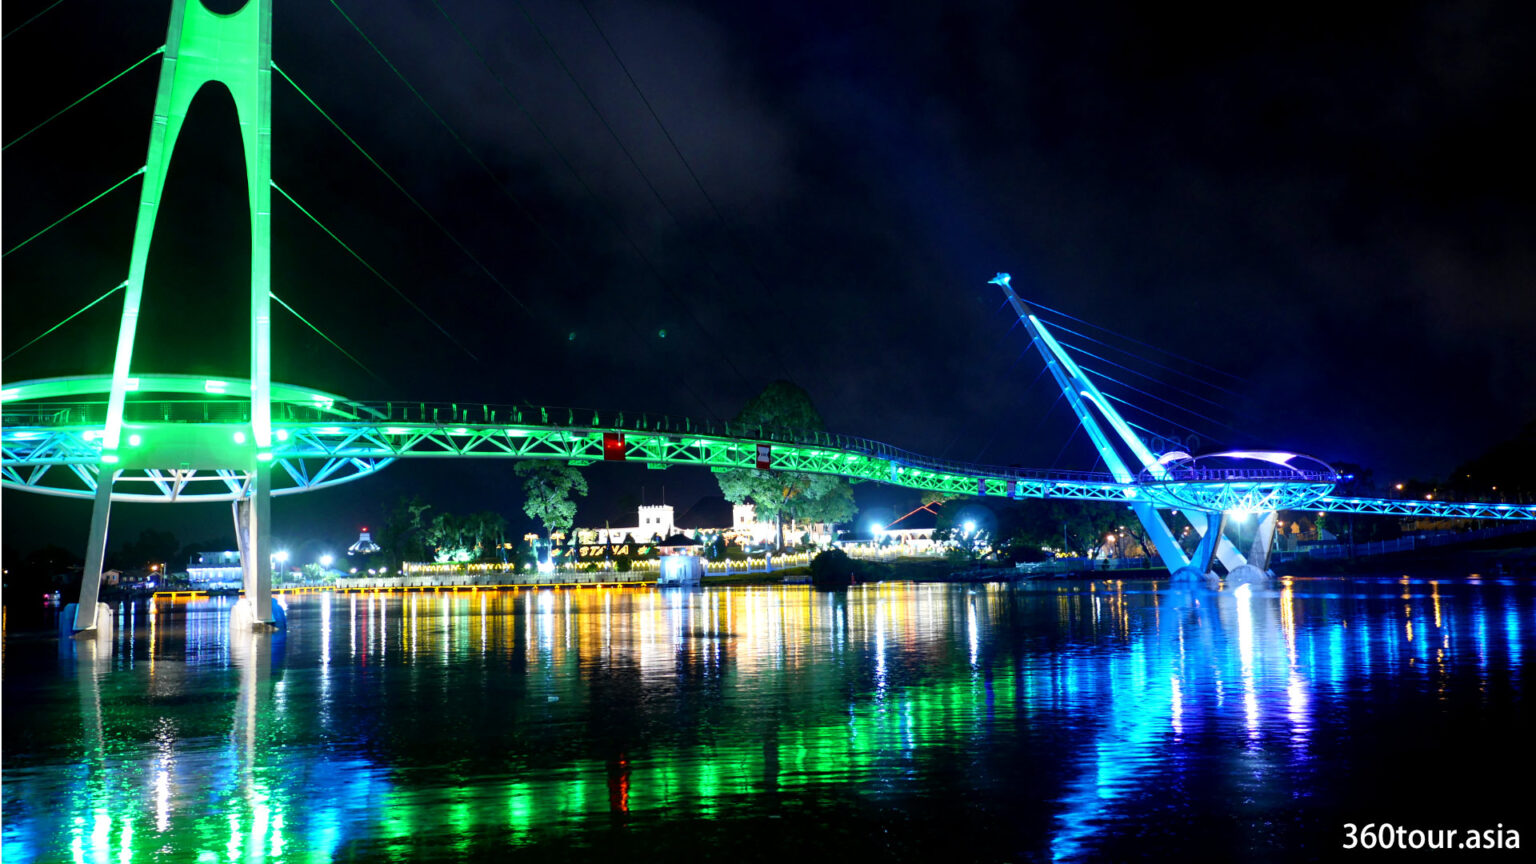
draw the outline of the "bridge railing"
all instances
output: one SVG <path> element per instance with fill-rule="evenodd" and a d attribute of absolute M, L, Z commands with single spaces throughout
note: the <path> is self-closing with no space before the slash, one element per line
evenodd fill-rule
<path fill-rule="evenodd" d="M 355 422 L 446 427 L 498 425 L 626 431 L 640 433 L 728 438 L 849 452 L 887 461 L 906 468 L 950 474 L 1064 483 L 1114 484 L 1113 476 L 1102 472 L 1028 469 L 936 459 L 871 439 L 824 431 L 632 411 L 606 411 L 566 407 L 475 403 L 314 401 L 304 400 L 273 402 L 273 421 L 278 424 Z M 249 401 L 239 399 L 130 399 L 125 406 L 125 422 L 245 423 L 250 421 Z M 4 408 L 3 423 L 9 426 L 99 426 L 106 422 L 107 402 L 103 401 L 22 403 Z"/>
<path fill-rule="evenodd" d="M 527 425 L 658 434 L 730 438 L 850 452 L 897 463 L 902 466 L 945 473 L 1068 483 L 1115 483 L 1112 475 L 1100 472 L 1037 470 L 936 459 L 871 439 L 824 431 L 632 411 L 616 411 L 552 406 L 433 403 L 359 402 L 359 407 L 377 414 L 379 421 L 405 424 L 426 423 L 436 425 Z"/>
<path fill-rule="evenodd" d="M 1285 469 L 1243 468 L 1203 468 L 1199 469 L 1171 471 L 1165 480 L 1152 482 L 1194 482 L 1203 483 L 1255 481 L 1259 482 L 1276 480 L 1310 482 L 1334 482 L 1338 479 L 1336 475 L 1326 472 Z"/>

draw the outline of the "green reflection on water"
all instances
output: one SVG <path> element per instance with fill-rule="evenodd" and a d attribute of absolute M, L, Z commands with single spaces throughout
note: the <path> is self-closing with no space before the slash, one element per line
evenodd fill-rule
<path fill-rule="evenodd" d="M 1083 746 L 1045 754 L 1056 779 L 1050 852 L 1069 858 L 1088 848 L 1115 804 L 1137 788 L 1185 738 L 1218 727 L 1291 755 L 1307 753 L 1316 704 L 1375 663 L 1397 672 L 1410 662 L 1438 663 L 1440 680 L 1460 638 L 1474 661 L 1486 667 L 1498 637 L 1519 648 L 1519 614 L 1490 629 L 1482 606 L 1458 607 L 1434 585 L 1380 610 L 1323 598 L 1304 605 L 1289 584 L 1269 595 L 1174 596 L 1101 583 L 1041 589 L 882 585 L 831 595 L 793 588 L 674 593 L 615 591 L 315 597 L 293 600 L 287 637 L 231 637 L 217 602 L 161 607 L 106 643 L 76 644 L 38 710 L 59 730 L 43 753 L 7 754 L 5 860 L 148 861 L 326 861 L 347 854 L 409 861 L 425 850 L 465 855 L 562 836 L 570 842 L 625 820 L 757 818 L 798 793 L 844 792 L 891 798 L 951 794 L 952 786 L 928 786 L 952 762 L 968 765 L 964 788 L 994 795 L 1017 777 L 990 775 L 988 755 L 1028 735 L 1064 725 Z"/>

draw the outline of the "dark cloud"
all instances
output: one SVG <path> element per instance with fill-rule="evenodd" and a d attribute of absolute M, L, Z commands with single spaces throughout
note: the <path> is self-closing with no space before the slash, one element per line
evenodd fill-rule
<path fill-rule="evenodd" d="M 1376 466 L 1379 475 L 1438 475 L 1534 417 L 1531 134 L 1526 130 L 1532 12 L 1522 4 L 1292 5 L 1220 12 L 1138 4 L 756 4 L 586 2 L 708 193 L 701 192 L 578 2 L 472 3 L 443 1 L 493 75 L 431 3 L 340 4 L 462 139 L 462 147 L 328 3 L 278 5 L 274 58 L 481 262 L 471 261 L 285 84 L 275 83 L 274 177 L 480 359 L 471 360 L 281 199 L 274 202 L 274 288 L 385 380 L 371 378 L 287 316 L 278 320 L 279 377 L 364 398 L 540 402 L 729 416 L 769 379 L 790 376 L 810 391 L 833 428 L 936 454 L 1034 466 L 1093 462 L 1048 382 L 1028 386 L 1040 368 L 985 280 L 1006 269 L 1027 297 L 1245 378 L 1211 410 L 1218 434 Z M 238 156 L 215 98 L 194 115 L 182 142 L 151 264 L 151 308 L 135 365 L 240 374 L 244 266 Z M 148 65 L 4 154 L 6 247 L 123 176 L 140 161 L 156 72 Z M 160 44 L 164 17 L 117 5 L 88 11 L 65 4 L 6 41 L 3 73 L 6 140 Z M 133 211 L 131 192 L 110 198 L 4 262 L 4 338 L 8 351 L 123 278 Z M 378 500 L 414 487 L 515 513 L 510 472 L 406 466 L 325 498 L 324 518 L 350 525 L 378 512 Z M 5 380 L 106 370 L 117 316 L 108 302 L 5 366 Z M 663 475 L 607 473 L 593 498 L 654 483 Z M 670 472 L 672 495 L 707 493 L 711 479 Z M 7 514 L 32 500 L 6 493 Z"/>

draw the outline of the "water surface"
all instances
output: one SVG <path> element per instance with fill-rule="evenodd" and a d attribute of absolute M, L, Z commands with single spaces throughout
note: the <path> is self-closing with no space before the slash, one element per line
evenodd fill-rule
<path fill-rule="evenodd" d="M 1536 754 L 1522 664 L 1536 608 L 1533 586 L 1504 579 L 1399 577 L 1285 580 L 1270 591 L 1170 591 L 1166 583 L 1110 581 L 981 586 L 886 583 L 826 594 L 802 586 L 669 591 L 633 589 L 289 597 L 286 634 L 230 638 L 227 599 L 126 606 L 110 641 L 75 643 L 8 631 L 4 645 L 3 852 L 4 861 L 349 861 L 501 858 L 780 861 L 791 855 L 897 860 L 1212 859 L 1292 860 L 1339 854 L 1345 823 L 1531 829 L 1523 766 Z"/>

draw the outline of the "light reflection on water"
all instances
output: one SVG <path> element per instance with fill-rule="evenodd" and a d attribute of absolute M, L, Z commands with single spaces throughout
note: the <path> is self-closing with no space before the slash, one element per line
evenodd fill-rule
<path fill-rule="evenodd" d="M 626 842 L 639 858 L 660 856 L 656 826 L 726 823 L 734 830 L 699 841 L 764 854 L 791 823 L 818 843 L 865 848 L 860 832 L 884 832 L 882 857 L 920 858 L 954 846 L 957 822 L 974 856 L 1050 859 L 1163 854 L 1178 848 L 1228 857 L 1335 837 L 1351 790 L 1372 790 L 1349 766 L 1391 759 L 1405 728 L 1475 709 L 1517 725 L 1530 710 L 1520 690 L 1524 628 L 1534 621 L 1531 586 L 1491 580 L 1284 580 L 1273 590 L 1171 591 L 1162 583 L 1093 582 L 979 586 L 887 583 L 828 594 L 791 586 L 680 591 L 616 590 L 290 597 L 287 634 L 229 636 L 227 599 L 123 608 L 111 641 L 10 640 L 5 648 L 4 860 L 320 861 L 485 856 L 519 845 L 575 852 Z"/>

